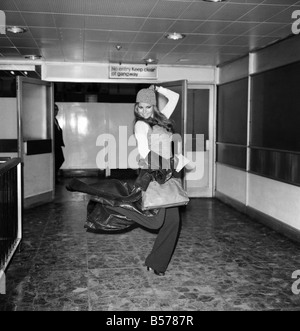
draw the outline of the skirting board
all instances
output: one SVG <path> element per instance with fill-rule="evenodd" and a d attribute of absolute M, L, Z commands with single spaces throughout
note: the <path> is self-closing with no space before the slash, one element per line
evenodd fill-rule
<path fill-rule="evenodd" d="M 33 207 L 47 203 L 53 201 L 53 192 L 51 191 L 49 192 L 48 192 L 31 197 L 29 197 L 24 199 L 24 209 L 32 208 Z"/>
<path fill-rule="evenodd" d="M 220 192 L 216 191 L 215 193 L 215 197 L 222 202 L 230 206 L 244 214 L 248 216 L 255 221 L 259 222 L 264 225 L 298 243 L 300 243 L 300 231 L 286 224 L 281 221 L 259 211 L 251 207 L 247 206 L 240 202 L 227 196 Z"/>

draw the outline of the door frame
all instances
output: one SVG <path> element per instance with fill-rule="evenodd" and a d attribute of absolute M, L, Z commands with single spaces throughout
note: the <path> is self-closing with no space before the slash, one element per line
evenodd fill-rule
<path fill-rule="evenodd" d="M 216 134 L 216 100 L 215 96 L 216 86 L 213 84 L 204 84 L 193 82 L 189 82 L 187 88 L 188 89 L 208 89 L 209 91 L 209 142 L 205 141 L 205 150 L 209 149 L 210 153 L 209 154 L 209 186 L 207 195 L 198 197 L 202 197 L 211 198 L 215 196 L 215 180 L 216 176 L 215 172 L 216 170 L 215 166 L 216 152 L 215 146 Z"/>
<path fill-rule="evenodd" d="M 43 85 L 50 89 L 49 95 L 47 92 L 47 106 L 50 110 L 50 127 L 49 129 L 51 133 L 51 138 L 53 136 L 53 132 L 54 110 L 54 92 L 53 83 L 36 79 L 34 78 L 30 78 L 22 76 L 17 76 L 17 107 L 18 129 L 18 156 L 23 162 L 24 158 L 24 152 L 23 135 L 22 122 L 23 124 L 22 107 L 23 85 L 23 83 L 28 83 L 38 85 Z M 53 152 L 54 144 L 52 140 L 52 150 Z"/>
<path fill-rule="evenodd" d="M 22 192 L 23 198 L 25 202 L 26 207 L 34 206 L 45 202 L 49 202 L 53 200 L 55 196 L 55 190 L 54 167 L 54 128 L 53 124 L 54 120 L 54 87 L 52 82 L 45 81 L 32 78 L 18 76 L 16 81 L 17 83 L 17 111 L 18 133 L 18 156 L 21 160 L 23 175 Z M 44 193 L 39 193 L 30 197 L 26 197 L 24 193 L 25 191 L 24 186 L 26 182 L 25 174 L 24 169 L 25 166 L 24 161 L 25 157 L 23 125 L 24 121 L 24 115 L 22 110 L 23 106 L 23 84 L 25 83 L 34 85 L 45 86 L 47 91 L 46 96 L 46 106 L 48 115 L 49 115 L 47 123 L 47 132 L 49 132 L 49 138 L 51 141 L 52 167 L 53 173 L 52 175 L 53 179 L 52 184 L 51 191 Z"/>
<path fill-rule="evenodd" d="M 181 94 L 182 92 L 181 99 L 181 128 L 182 150 L 182 154 L 186 156 L 186 145 L 185 140 L 187 129 L 187 99 L 188 81 L 186 80 L 179 80 L 175 81 L 167 81 L 156 84 L 156 85 L 160 85 L 166 88 L 172 89 L 172 87 L 181 87 Z M 184 167 L 184 169 L 182 169 L 182 184 L 184 189 L 187 190 L 186 172 Z"/>

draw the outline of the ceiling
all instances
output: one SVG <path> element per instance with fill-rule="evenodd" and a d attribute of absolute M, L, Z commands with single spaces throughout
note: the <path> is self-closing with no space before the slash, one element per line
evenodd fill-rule
<path fill-rule="evenodd" d="M 0 0 L 0 10 L 4 11 L 6 16 L 6 26 L 18 26 L 27 27 L 28 31 L 23 34 L 13 34 L 9 32 L 0 35 L 0 60 L 23 60 L 25 55 L 40 54 L 43 61 L 115 63 L 143 63 L 146 58 L 154 58 L 160 65 L 208 65 L 215 66 L 242 56 L 253 50 L 266 46 L 291 35 L 292 20 L 292 12 L 300 9 L 300 0 L 230 0 L 219 3 L 212 3 L 201 0 L 27 0 Z M 187 35 L 184 39 L 177 41 L 167 40 L 165 36 L 167 32 L 179 32 Z M 116 49 L 116 45 L 121 45 L 121 50 Z"/>

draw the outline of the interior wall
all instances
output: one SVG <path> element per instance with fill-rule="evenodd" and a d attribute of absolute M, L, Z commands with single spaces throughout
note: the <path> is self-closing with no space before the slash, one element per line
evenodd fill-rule
<path fill-rule="evenodd" d="M 118 82 L 129 83 L 148 83 L 150 84 L 160 82 L 181 80 L 185 79 L 190 82 L 209 83 L 215 83 L 216 79 L 216 71 L 215 67 L 191 67 L 169 66 L 157 66 L 157 79 L 152 80 L 130 79 L 109 79 L 109 66 L 106 64 L 78 63 L 52 63 L 44 63 L 42 69 L 42 79 L 46 81 L 57 82 L 57 81 L 72 82 L 109 82 L 114 83 Z"/>
<path fill-rule="evenodd" d="M 216 191 L 221 193 L 245 205 L 246 205 L 247 183 L 247 173 L 241 170 L 233 168 L 229 166 L 218 163 L 216 165 Z"/>
<path fill-rule="evenodd" d="M 53 172 L 52 168 L 53 160 L 52 154 L 41 154 L 39 155 L 24 155 L 24 196 L 25 200 L 32 197 L 41 195 L 47 193 L 52 193 L 53 189 Z"/>
<path fill-rule="evenodd" d="M 49 138 L 47 135 L 47 87 L 43 85 L 40 85 L 23 82 L 22 91 L 22 102 L 23 108 L 22 119 L 23 139 L 24 141 L 38 139 L 45 139 Z"/>
<path fill-rule="evenodd" d="M 300 187 L 295 186 L 273 180 L 252 174 L 249 174 L 248 199 L 249 199 L 248 206 L 263 213 L 283 222 L 288 225 L 299 230 L 300 230 Z"/>
<path fill-rule="evenodd" d="M 261 213 L 261 215 L 266 215 L 279 222 L 283 227 L 288 226 L 296 230 L 300 230 L 300 212 L 299 208 L 300 186 L 292 185 L 261 176 L 249 173 L 249 157 L 248 159 L 248 166 L 245 172 L 241 172 L 240 170 L 233 167 L 217 164 L 216 179 L 216 191 L 235 201 L 241 202 L 243 205 Z M 240 77 L 250 69 L 250 72 L 246 74 L 252 79 L 250 75 L 258 72 L 262 72 L 271 68 L 282 66 L 300 60 L 299 52 L 295 56 L 294 49 L 298 47 L 296 44 L 300 39 L 294 38 L 282 42 L 257 52 L 249 58 L 249 64 L 239 61 L 230 64 L 228 68 L 222 68 L 218 70 L 219 82 L 224 82 L 229 81 L 235 77 Z M 249 88 L 248 102 L 249 106 L 251 102 L 251 92 Z M 292 52 L 293 56 L 283 56 L 283 49 L 285 54 Z M 250 137 L 248 133 L 248 150 Z M 235 72 L 234 76 L 231 72 Z M 297 94 L 294 98 L 298 98 Z M 251 119 L 249 115 L 248 121 Z M 250 128 L 250 121 L 248 125 Z"/>
<path fill-rule="evenodd" d="M 136 143 L 133 134 L 133 127 L 134 119 L 133 110 L 134 104 L 92 103 L 68 103 L 56 102 L 60 110 L 57 118 L 62 129 L 65 143 L 64 151 L 65 161 L 61 168 L 62 170 L 87 169 L 116 169 L 139 168 L 134 158 L 129 162 L 128 156 L 132 154 L 136 147 Z"/>
<path fill-rule="evenodd" d="M 0 98 L 0 144 L 6 144 L 5 142 L 1 142 L 1 140 L 16 140 L 15 144 L 17 149 L 18 130 L 17 109 L 17 98 Z M 18 156 L 17 150 L 14 152 L 10 151 L 4 152 L 2 149 L 3 146 L 0 146 L 1 151 L 0 153 L 0 157 L 9 157 L 13 158 Z"/>
<path fill-rule="evenodd" d="M 17 139 L 18 137 L 17 124 L 17 99 L 15 98 L 0 98 L 0 139 Z"/>

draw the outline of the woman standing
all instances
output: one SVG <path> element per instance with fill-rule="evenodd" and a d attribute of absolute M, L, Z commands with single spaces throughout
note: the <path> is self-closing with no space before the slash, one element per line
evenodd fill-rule
<path fill-rule="evenodd" d="M 139 164 L 142 169 L 148 169 L 149 165 L 148 156 L 153 152 L 157 155 L 161 156 L 166 160 L 170 160 L 172 156 L 171 142 L 173 130 L 172 123 L 169 118 L 175 109 L 180 95 L 166 88 L 150 86 L 150 88 L 140 90 L 137 95 L 134 111 L 135 117 L 135 124 L 134 129 L 139 151 L 140 159 Z M 121 207 L 113 207 L 112 210 L 116 211 L 143 226 L 152 229 L 158 229 L 159 231 L 152 250 L 146 259 L 145 264 L 148 270 L 152 270 L 157 276 L 164 276 L 174 251 L 178 237 L 179 231 L 180 219 L 178 207 L 172 208 L 160 209 L 156 215 L 149 217 Z M 161 111 L 157 107 L 156 91 L 169 99 L 166 105 Z M 144 191 L 146 188 L 142 180 L 143 176 L 139 176 L 134 186 L 140 186 Z"/>
<path fill-rule="evenodd" d="M 159 168 L 161 177 L 155 180 L 164 182 L 177 171 L 178 173 L 185 164 L 186 159 L 176 154 L 176 166 L 170 169 L 172 157 L 172 140 L 173 130 L 172 123 L 169 118 L 175 109 L 179 99 L 179 94 L 162 87 L 152 87 L 140 90 L 137 95 L 134 111 L 135 119 L 134 131 L 138 146 L 139 156 L 140 173 L 129 195 L 120 194 L 124 191 L 124 186 L 118 181 L 112 179 L 104 180 L 94 186 L 89 186 L 75 179 L 70 182 L 67 190 L 84 192 L 93 195 L 97 195 L 96 201 L 91 200 L 88 206 L 88 215 L 86 227 L 95 231 L 99 222 L 101 230 L 103 223 L 108 231 L 115 226 L 109 222 L 116 221 L 117 226 L 124 227 L 136 223 L 146 228 L 158 230 L 158 234 L 153 247 L 145 262 L 148 271 L 152 271 L 159 276 L 164 276 L 176 246 L 179 233 L 180 219 L 178 207 L 164 208 L 146 212 L 142 211 L 138 205 L 141 200 L 142 191 L 146 191 L 147 187 L 152 179 L 152 169 L 158 169 L 159 159 L 163 161 L 164 166 Z M 165 107 L 159 111 L 157 105 L 156 92 L 165 96 L 168 101 Z"/>

